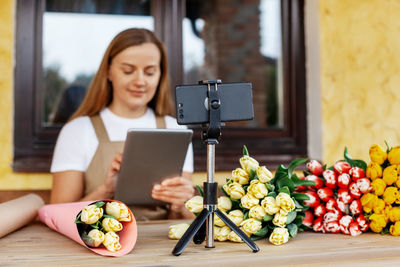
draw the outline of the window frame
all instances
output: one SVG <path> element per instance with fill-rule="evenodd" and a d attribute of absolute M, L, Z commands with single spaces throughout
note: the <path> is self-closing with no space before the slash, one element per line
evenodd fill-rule
<path fill-rule="evenodd" d="M 275 169 L 279 164 L 286 164 L 294 158 L 307 156 L 306 92 L 305 50 L 304 35 L 304 0 L 288 1 L 282 0 L 282 21 L 283 65 L 284 126 L 278 129 L 266 128 L 222 128 L 222 140 L 216 147 L 216 171 L 227 171 L 238 167 L 237 159 L 241 156 L 242 146 L 246 144 L 251 155 L 263 164 Z M 49 172 L 54 146 L 61 127 L 57 126 L 44 126 L 41 122 L 43 100 L 41 86 L 42 78 L 42 15 L 44 11 L 44 1 L 17 0 L 17 12 L 14 81 L 14 151 L 12 167 L 15 172 Z M 170 69 L 171 85 L 182 84 L 183 79 L 182 48 L 182 27 L 180 26 L 185 15 L 185 1 L 175 0 L 152 0 L 152 11 L 155 21 L 155 32 L 166 45 Z M 201 138 L 201 129 L 195 127 L 193 141 L 195 171 L 206 171 L 207 154 L 206 147 Z M 174 94 L 173 87 L 171 91 Z"/>

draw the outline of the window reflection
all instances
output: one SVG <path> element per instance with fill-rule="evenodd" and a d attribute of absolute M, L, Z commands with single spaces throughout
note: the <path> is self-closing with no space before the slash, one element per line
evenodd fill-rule
<path fill-rule="evenodd" d="M 46 9 L 43 15 L 43 82 L 44 94 L 43 121 L 46 125 L 64 123 L 77 108 L 83 99 L 87 88 L 100 63 L 107 46 L 115 35 L 125 29 L 133 27 L 139 27 L 154 30 L 154 20 L 150 13 L 150 1 L 136 0 L 138 1 L 120 0 L 116 1 L 84 0 L 65 1 L 61 0 L 46 0 Z"/>
<path fill-rule="evenodd" d="M 281 128 L 283 124 L 283 95 L 282 74 L 283 70 L 282 61 L 281 18 L 281 11 L 280 0 L 241 1 L 209 1 L 187 0 L 186 18 L 184 19 L 182 28 L 183 36 L 183 51 L 184 79 L 185 83 L 196 83 L 200 80 L 220 78 L 224 82 L 235 82 L 248 81 L 253 84 L 253 100 L 255 116 L 253 121 L 245 122 L 229 123 L 230 126 L 259 127 L 276 127 Z"/>

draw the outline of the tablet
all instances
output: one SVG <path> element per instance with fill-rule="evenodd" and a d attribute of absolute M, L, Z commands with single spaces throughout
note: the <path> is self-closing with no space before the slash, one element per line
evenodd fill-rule
<path fill-rule="evenodd" d="M 125 143 L 123 152 L 123 156 L 115 193 L 115 199 L 123 202 L 128 205 L 165 205 L 166 203 L 156 200 L 151 197 L 151 192 L 154 184 L 159 183 L 164 179 L 170 177 L 181 176 L 183 166 L 188 148 L 192 137 L 193 131 L 189 129 L 129 129 Z"/>

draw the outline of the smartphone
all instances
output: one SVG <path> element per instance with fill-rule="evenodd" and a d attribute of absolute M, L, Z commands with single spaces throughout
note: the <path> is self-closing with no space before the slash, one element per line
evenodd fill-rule
<path fill-rule="evenodd" d="M 220 116 L 221 122 L 235 121 L 252 120 L 254 116 L 252 97 L 252 83 L 244 82 L 238 83 L 221 83 L 217 84 L 217 88 L 221 105 L 220 109 L 221 111 Z M 209 122 L 208 101 L 208 84 L 199 84 L 195 85 L 186 85 L 176 86 L 176 102 L 177 120 L 178 124 L 204 124 Z M 214 87 L 214 84 L 209 85 Z"/>

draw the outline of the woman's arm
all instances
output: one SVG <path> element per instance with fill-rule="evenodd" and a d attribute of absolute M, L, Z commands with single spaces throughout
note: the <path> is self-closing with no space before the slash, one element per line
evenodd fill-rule
<path fill-rule="evenodd" d="M 117 175 L 119 171 L 122 158 L 122 154 L 119 153 L 115 155 L 113 162 L 111 164 L 106 177 L 103 183 L 92 192 L 84 196 L 85 183 L 84 178 L 84 173 L 80 171 L 69 171 L 57 172 L 53 174 L 53 185 L 52 189 L 50 203 L 61 203 L 79 201 L 84 201 L 102 199 L 109 199 L 113 197 L 115 190 Z"/>

